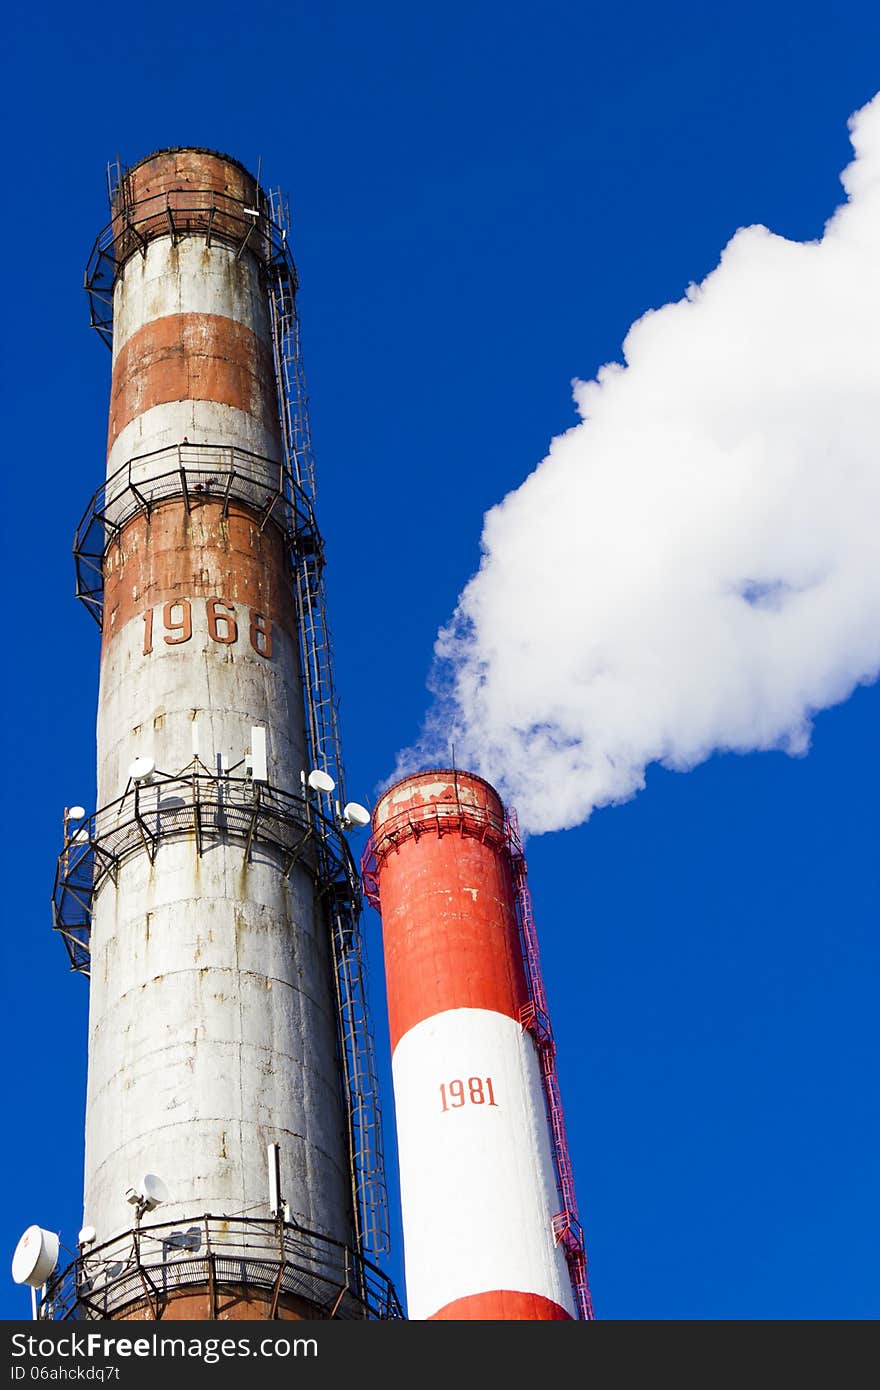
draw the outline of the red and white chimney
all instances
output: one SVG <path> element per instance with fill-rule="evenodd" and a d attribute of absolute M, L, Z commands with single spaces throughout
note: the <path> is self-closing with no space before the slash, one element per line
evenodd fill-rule
<path fill-rule="evenodd" d="M 388 789 L 375 808 L 365 870 L 367 892 L 382 917 L 398 1143 L 409 1318 L 442 1320 L 558 1320 L 592 1316 L 549 1033 L 519 840 L 495 790 L 478 776 L 456 771 L 429 771 L 409 777 Z"/>

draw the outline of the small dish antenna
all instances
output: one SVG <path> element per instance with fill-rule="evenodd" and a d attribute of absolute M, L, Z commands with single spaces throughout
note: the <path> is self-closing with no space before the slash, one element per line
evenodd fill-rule
<path fill-rule="evenodd" d="M 78 1245 L 81 1247 L 88 1247 L 95 1243 L 97 1236 L 95 1226 L 87 1225 L 80 1230 L 78 1237 Z"/>
<path fill-rule="evenodd" d="M 57 1265 L 60 1246 L 59 1235 L 32 1224 L 22 1235 L 16 1247 L 12 1261 L 12 1279 L 17 1284 L 26 1284 L 35 1289 L 45 1284 Z"/>
<path fill-rule="evenodd" d="M 147 1173 L 142 1177 L 140 1186 L 143 1199 L 146 1206 L 146 1210 L 151 1211 L 167 1202 L 169 1195 L 167 1187 L 163 1180 L 155 1174 Z"/>
<path fill-rule="evenodd" d="M 152 775 L 155 770 L 155 761 L 152 757 L 138 756 L 133 760 L 128 769 L 128 773 L 129 779 L 137 783 L 145 781 Z"/>
<path fill-rule="evenodd" d="M 327 793 L 332 793 L 335 789 L 335 781 L 325 771 L 318 769 L 314 769 L 308 775 L 307 781 L 309 786 L 315 791 Z"/>
<path fill-rule="evenodd" d="M 138 1219 L 146 1212 L 154 1210 L 168 1200 L 168 1190 L 162 1179 L 154 1174 L 147 1173 L 143 1175 L 138 1186 L 128 1188 L 125 1194 L 126 1200 L 135 1207 Z"/>
<path fill-rule="evenodd" d="M 370 823 L 371 815 L 368 809 L 359 803 L 349 802 L 343 807 L 342 818 L 343 829 L 363 828 Z"/>
<path fill-rule="evenodd" d="M 73 820 L 80 820 L 84 818 L 86 814 L 85 808 L 79 805 L 74 805 L 68 809 L 66 814 L 68 821 Z"/>

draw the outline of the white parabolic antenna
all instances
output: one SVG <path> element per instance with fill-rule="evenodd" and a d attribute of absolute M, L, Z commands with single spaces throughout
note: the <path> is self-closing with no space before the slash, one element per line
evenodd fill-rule
<path fill-rule="evenodd" d="M 153 758 L 142 756 L 137 756 L 130 765 L 128 771 L 128 775 L 130 779 L 136 782 L 144 780 L 150 776 L 155 769 L 155 762 Z"/>
<path fill-rule="evenodd" d="M 155 1174 L 146 1173 L 141 1180 L 140 1191 L 147 1210 L 152 1210 L 168 1201 L 168 1189 L 163 1180 Z"/>
<path fill-rule="evenodd" d="M 359 827 L 363 827 L 369 824 L 371 819 L 370 812 L 364 806 L 359 803 L 353 802 L 348 802 L 343 809 L 343 819 L 348 826 Z"/>
<path fill-rule="evenodd" d="M 12 1277 L 15 1283 L 28 1285 L 34 1288 L 39 1288 L 44 1284 L 55 1268 L 58 1260 L 60 1244 L 59 1235 L 32 1224 L 23 1234 L 18 1243 L 12 1259 Z"/>
<path fill-rule="evenodd" d="M 69 820 L 79 820 L 84 818 L 86 814 L 85 808 L 79 805 L 74 805 L 68 809 L 67 815 Z"/>
<path fill-rule="evenodd" d="M 320 792 L 331 793 L 335 788 L 335 782 L 327 773 L 319 769 L 315 769 L 310 772 L 308 776 L 308 785 L 313 789 Z"/>

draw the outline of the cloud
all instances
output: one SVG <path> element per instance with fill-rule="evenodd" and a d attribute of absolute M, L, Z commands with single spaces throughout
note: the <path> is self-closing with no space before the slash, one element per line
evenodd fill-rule
<path fill-rule="evenodd" d="M 434 699 L 419 745 L 400 755 L 398 772 L 447 760 L 454 739 L 457 764 L 482 772 L 518 808 L 523 825 L 534 833 L 578 824 L 599 806 L 626 800 L 642 788 L 648 764 L 685 771 L 719 750 L 808 749 L 813 714 L 841 701 L 880 669 L 880 93 L 849 121 L 855 158 L 841 177 L 847 197 L 816 242 L 791 242 L 758 225 L 738 230 L 714 270 L 680 300 L 642 316 L 626 334 L 622 364 L 603 365 L 594 381 L 573 383 L 580 423 L 553 440 L 547 456 L 524 483 L 485 515 L 481 562 L 435 646 Z"/>

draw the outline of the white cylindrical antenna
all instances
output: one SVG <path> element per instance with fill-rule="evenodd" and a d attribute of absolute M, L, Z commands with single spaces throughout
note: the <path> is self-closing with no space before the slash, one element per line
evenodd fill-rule
<path fill-rule="evenodd" d="M 253 781 L 268 782 L 266 735 L 266 727 L 255 726 L 251 727 L 251 744 L 250 749 L 246 756 L 246 766 Z"/>
<path fill-rule="evenodd" d="M 191 720 L 191 738 L 193 759 L 199 759 L 199 743 L 198 720 L 198 716 L 196 713 Z"/>
<path fill-rule="evenodd" d="M 280 1145 L 276 1143 L 268 1143 L 267 1148 L 268 1171 L 269 1177 L 269 1204 L 270 1214 L 274 1217 L 283 1215 L 284 1205 L 281 1193 L 280 1158 Z"/>

